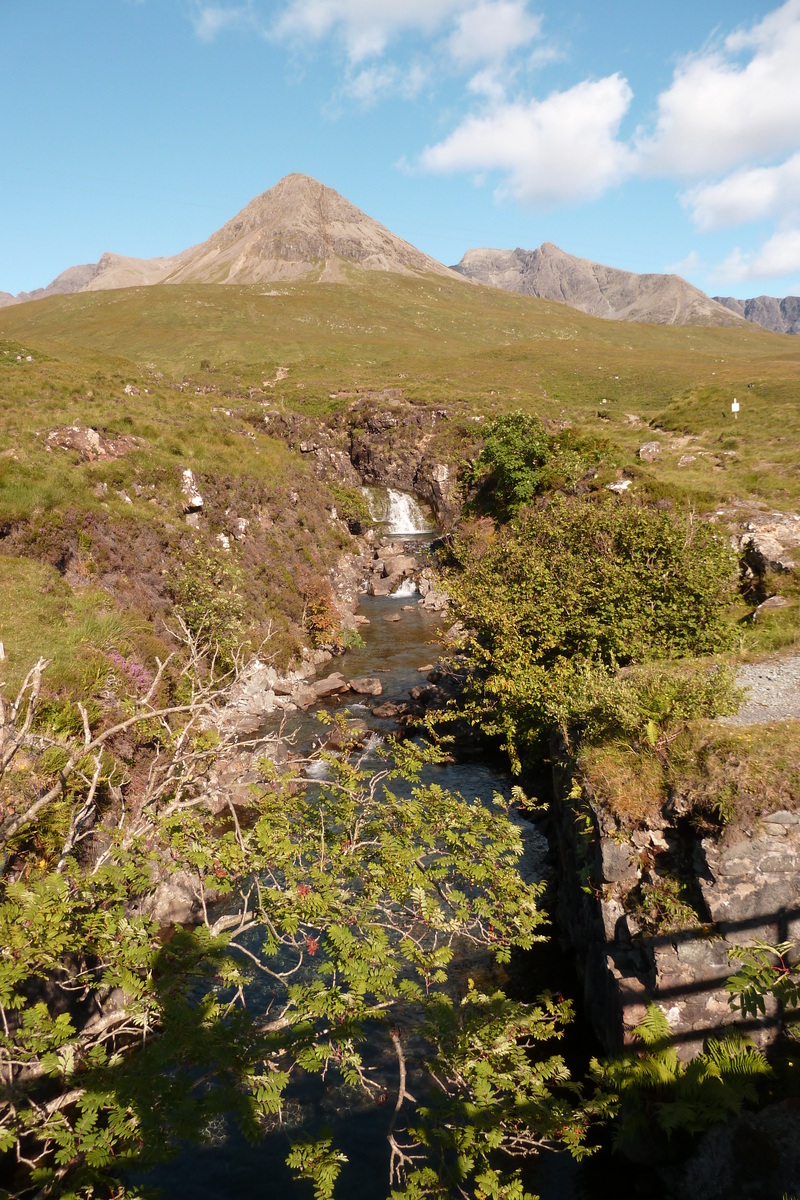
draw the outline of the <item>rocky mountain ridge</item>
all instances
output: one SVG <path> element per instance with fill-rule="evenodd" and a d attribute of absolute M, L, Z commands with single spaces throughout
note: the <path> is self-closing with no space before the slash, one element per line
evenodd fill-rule
<path fill-rule="evenodd" d="M 142 259 L 104 253 L 97 263 L 70 267 L 46 287 L 15 296 L 0 292 L 0 306 L 64 294 L 159 284 L 199 283 L 250 284 L 299 278 L 335 281 L 346 278 L 348 270 L 385 271 L 408 275 L 429 273 L 459 278 L 447 267 L 406 242 L 361 211 L 334 190 L 303 174 L 290 174 L 255 199 L 204 242 L 169 257 Z"/>
<path fill-rule="evenodd" d="M 800 334 L 800 296 L 790 296 L 779 298 L 764 295 L 743 300 L 737 298 L 717 296 L 714 300 L 741 316 L 774 332 L 790 334 Z"/>
<path fill-rule="evenodd" d="M 800 333 L 800 297 L 775 298 L 763 296 L 744 301 L 731 297 L 710 297 L 677 275 L 637 274 L 574 256 L 547 242 L 535 250 L 472 249 L 451 269 L 396 236 L 332 189 L 304 174 L 289 174 L 253 200 L 207 240 L 171 256 L 143 259 L 106 252 L 97 262 L 69 267 L 46 286 L 14 295 L 0 291 L 0 307 L 72 293 L 179 283 L 259 284 L 300 278 L 321 282 L 346 280 L 351 269 L 421 275 L 427 273 L 470 281 L 566 304 L 598 318 L 665 324 L 739 325 L 743 318 L 777 332 Z"/>
<path fill-rule="evenodd" d="M 546 242 L 536 250 L 471 249 L 453 269 L 469 279 L 490 286 L 567 304 L 593 316 L 609 319 L 680 325 L 695 324 L 735 325 L 739 316 L 678 276 L 661 274 L 636 274 L 568 254 L 552 243 Z"/>

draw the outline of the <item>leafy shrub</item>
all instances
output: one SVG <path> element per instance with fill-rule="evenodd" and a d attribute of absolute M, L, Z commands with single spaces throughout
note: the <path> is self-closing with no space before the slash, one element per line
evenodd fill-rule
<path fill-rule="evenodd" d="M 575 674 L 565 695 L 559 698 L 561 706 L 559 716 L 562 727 L 572 726 L 579 732 L 583 743 L 598 743 L 615 736 L 633 738 L 655 748 L 664 736 L 672 733 L 693 719 L 729 715 L 736 711 L 743 696 L 742 690 L 736 686 L 735 670 L 727 665 L 690 662 L 668 663 L 658 662 L 617 671 L 588 666 Z"/>
<path fill-rule="evenodd" d="M 672 874 L 662 873 L 643 879 L 628 899 L 631 910 L 638 918 L 647 932 L 656 933 L 684 930 L 697 927 L 700 923 L 697 913 L 691 902 L 691 890 L 688 881 Z"/>
<path fill-rule="evenodd" d="M 752 945 L 743 947 L 737 946 L 729 950 L 729 958 L 739 966 L 738 971 L 729 978 L 726 985 L 731 996 L 730 1006 L 741 1011 L 742 1015 L 756 1018 L 766 1013 L 766 998 L 771 996 L 777 999 L 784 1008 L 797 1009 L 800 1005 L 800 971 L 798 967 L 797 947 L 791 942 L 770 943 L 757 938 Z"/>
<path fill-rule="evenodd" d="M 771 1073 L 767 1060 L 740 1034 L 733 1030 L 721 1039 L 709 1039 L 705 1051 L 688 1063 L 679 1061 L 666 1017 L 660 1009 L 651 1004 L 644 1019 L 633 1032 L 640 1044 L 636 1051 L 607 1063 L 592 1062 L 593 1073 L 601 1091 L 614 1098 L 619 1119 L 615 1139 L 616 1147 L 633 1149 L 643 1142 L 654 1150 L 654 1135 L 659 1131 L 666 1140 L 677 1132 L 698 1133 L 740 1111 L 743 1105 L 756 1099 L 758 1081 Z"/>
<path fill-rule="evenodd" d="M 470 482 L 475 494 L 472 506 L 476 511 L 493 513 L 502 518 L 509 516 L 547 490 L 573 485 L 585 475 L 591 463 L 599 460 L 599 447 L 580 440 L 570 429 L 551 435 L 537 417 L 518 411 L 497 418 L 486 427 L 485 443 Z"/>
<path fill-rule="evenodd" d="M 190 555 L 185 559 L 181 570 L 172 577 L 172 588 L 175 605 L 191 634 L 206 647 L 211 654 L 216 654 L 221 666 L 230 664 L 233 648 L 242 641 L 244 612 L 244 606 L 240 591 L 241 573 L 232 557 L 224 552 L 210 550 L 198 544 Z"/>
<path fill-rule="evenodd" d="M 379 770 L 371 771 L 357 738 L 321 758 L 331 776 L 312 792 L 290 771 L 281 785 L 252 791 L 246 819 L 227 828 L 200 800 L 222 764 L 240 761 L 235 732 L 203 730 L 204 713 L 218 686 L 196 658 L 187 668 L 195 700 L 186 712 L 156 710 L 145 700 L 133 702 L 133 721 L 160 727 L 163 752 L 150 758 L 140 802 L 115 808 L 115 835 L 102 820 L 105 796 L 124 776 L 106 749 L 116 739 L 113 725 L 86 747 L 79 732 L 48 765 L 61 780 L 21 794 L 7 739 L 31 751 L 25 720 L 8 722 L 0 739 L 0 852 L 7 854 L 0 898 L 0 995 L 7 1018 L 0 1026 L 8 1085 L 0 1103 L 0 1151 L 10 1154 L 16 1196 L 122 1196 L 118 1176 L 202 1135 L 223 1112 L 253 1138 L 275 1130 L 285 1108 L 312 1136 L 289 1153 L 291 1167 L 327 1197 L 346 1158 L 317 1125 L 317 1098 L 296 1098 L 297 1074 L 320 1078 L 338 1109 L 359 1097 L 372 1109 L 389 1097 L 371 1065 L 393 1055 L 400 1073 L 386 1122 L 388 1177 L 410 1197 L 444 1200 L 455 1195 L 523 1197 L 515 1160 L 560 1143 L 578 1158 L 588 1152 L 586 1111 L 562 1056 L 550 1045 L 571 1018 L 570 1002 L 548 995 L 523 1004 L 494 989 L 484 994 L 466 977 L 461 946 L 469 946 L 487 975 L 542 939 L 541 884 L 525 882 L 518 868 L 524 845 L 515 813 L 522 796 L 485 805 L 421 780 L 421 772 L 443 760 L 441 752 L 409 741 L 384 749 Z M 159 881 L 190 871 L 203 914 L 198 928 L 176 929 L 166 940 L 140 903 Z M 25 692 L 34 706 L 43 669 L 39 663 Z"/>
<path fill-rule="evenodd" d="M 333 483 L 330 487 L 339 517 L 346 523 L 352 532 L 358 533 L 364 528 L 371 527 L 372 519 L 368 501 L 359 489 Z"/>
<path fill-rule="evenodd" d="M 731 644 L 733 632 L 727 611 L 736 595 L 735 563 L 731 551 L 709 526 L 635 503 L 561 496 L 522 512 L 511 525 L 489 533 L 481 522 L 466 529 L 453 548 L 457 568 L 450 573 L 449 587 L 458 616 L 473 633 L 471 644 L 473 675 L 471 715 L 491 733 L 500 734 L 518 766 L 523 747 L 539 743 L 556 720 L 564 724 L 574 705 L 599 726 L 608 720 L 609 697 L 603 698 L 602 671 L 610 675 L 626 665 L 712 653 Z M 678 679 L 664 692 L 664 684 L 630 689 L 618 684 L 612 708 L 625 710 L 620 700 L 635 702 L 634 723 L 650 706 L 655 714 L 698 707 L 698 696 L 717 686 L 713 683 L 692 684 Z M 587 695 L 587 679 L 596 693 Z M 628 719 L 622 710 L 614 720 Z"/>
<path fill-rule="evenodd" d="M 338 644 L 342 623 L 336 610 L 332 593 L 328 584 L 313 577 L 310 573 L 306 573 L 302 582 L 303 606 L 303 616 L 302 623 L 314 647 Z"/>

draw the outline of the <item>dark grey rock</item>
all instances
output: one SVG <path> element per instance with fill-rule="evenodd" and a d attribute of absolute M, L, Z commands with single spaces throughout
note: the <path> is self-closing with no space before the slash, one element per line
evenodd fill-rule
<path fill-rule="evenodd" d="M 674 1172 L 661 1171 L 670 1200 L 769 1200 L 780 1200 L 784 1196 L 797 1196 L 800 1192 L 800 1101 L 787 1100 L 754 1113 L 746 1113 L 731 1121 L 714 1127 L 703 1136 L 697 1149 L 683 1168 Z"/>
<path fill-rule="evenodd" d="M 637 856 L 632 846 L 626 842 L 619 842 L 608 839 L 603 841 L 601 851 L 603 878 L 608 882 L 619 882 L 625 880 L 635 880 L 637 876 Z"/>
<path fill-rule="evenodd" d="M 737 314 L 774 332 L 790 334 L 800 334 L 800 296 L 788 296 L 781 299 L 763 295 L 745 300 L 732 297 L 713 297 L 715 301 Z"/>

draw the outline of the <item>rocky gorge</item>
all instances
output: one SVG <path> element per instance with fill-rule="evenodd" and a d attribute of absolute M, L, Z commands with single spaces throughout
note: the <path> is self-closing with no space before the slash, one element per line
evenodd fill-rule
<path fill-rule="evenodd" d="M 758 939 L 800 941 L 800 814 L 777 807 L 750 829 L 698 837 L 679 821 L 666 816 L 626 831 L 587 788 L 564 745 L 552 744 L 553 790 L 546 817 L 524 823 L 534 866 L 526 868 L 550 877 L 550 906 L 558 922 L 559 938 L 576 967 L 584 1015 L 605 1054 L 615 1055 L 634 1043 L 634 1032 L 652 1002 L 665 1014 L 679 1059 L 689 1061 L 702 1050 L 708 1036 L 718 1036 L 735 1023 L 764 1050 L 775 1040 L 783 1019 L 776 1003 L 768 1001 L 763 1017 L 743 1021 L 732 1012 L 726 982 L 733 970 L 730 948 Z M 368 645 L 347 650 L 341 659 L 327 649 L 310 650 L 292 671 L 282 675 L 265 663 L 251 664 L 220 720 L 246 735 L 299 722 L 301 745 L 290 746 L 287 757 L 302 760 L 308 753 L 309 739 L 326 740 L 310 713 L 319 706 L 347 713 L 348 726 L 364 738 L 394 736 L 398 723 L 458 702 L 461 680 L 446 647 L 447 599 L 427 558 L 427 541 L 410 527 L 431 522 L 412 499 L 388 491 L 372 499 L 378 513 L 405 513 L 406 528 L 361 535 L 360 553 L 340 562 L 336 575 L 338 598 L 355 629 L 369 635 Z M 661 869 L 677 853 L 690 856 L 702 912 L 687 925 L 658 932 L 643 926 L 631 897 L 644 876 Z M 750 706 L 778 695 L 761 719 L 785 718 L 794 712 L 789 700 L 797 694 L 797 659 L 789 657 L 771 665 L 740 668 L 742 683 L 751 685 Z M 742 522 L 730 535 L 757 569 L 788 560 L 795 522 L 772 518 Z M 466 794 L 483 789 L 488 747 L 475 757 L 457 758 L 455 782 Z M 245 801 L 255 776 L 242 758 L 219 775 L 219 786 Z M 776 1135 L 783 1138 L 791 1113 L 776 1114 Z M 508 775 L 492 768 L 492 787 L 509 787 Z M 159 916 L 191 920 L 189 908 L 181 915 L 160 908 Z M 669 1173 L 662 1173 L 664 1190 L 679 1186 Z M 426 644 L 431 637 L 442 641 L 433 654 Z M 769 1111 L 765 1110 L 764 1129 L 771 1132 Z M 699 1158 L 695 1169 L 705 1171 L 706 1158 Z M 745 705 L 743 720 L 755 719 Z"/>
<path fill-rule="evenodd" d="M 607 1052 L 616 1053 L 628 1045 L 650 1002 L 657 1003 L 668 1019 L 680 1057 L 690 1059 L 702 1049 L 706 1038 L 735 1022 L 725 984 L 732 971 L 729 948 L 755 940 L 800 942 L 800 814 L 778 809 L 739 836 L 688 838 L 685 827 L 666 816 L 626 832 L 582 783 L 564 747 L 553 744 L 553 796 L 546 824 L 554 863 L 553 892 L 560 929 L 573 954 L 582 983 L 586 1015 Z M 332 581 L 342 623 L 358 634 L 377 621 L 389 626 L 377 649 L 348 651 L 340 658 L 330 647 L 309 648 L 287 673 L 257 659 L 249 665 L 219 716 L 219 727 L 249 737 L 274 721 L 308 714 L 320 705 L 354 706 L 383 724 L 410 720 L 458 701 L 460 681 L 456 666 L 436 662 L 414 670 L 403 690 L 387 693 L 383 658 L 388 644 L 404 645 L 412 658 L 426 658 L 424 644 L 416 645 L 419 613 L 438 621 L 445 642 L 447 599 L 427 551 L 434 520 L 411 493 L 373 486 L 364 488 L 377 522 L 359 536 L 359 553 L 342 556 Z M 700 912 L 691 927 L 655 934 L 642 928 L 627 899 L 654 865 L 663 867 L 678 850 L 691 858 Z M 793 567 L 790 557 L 800 542 L 800 522 L 791 516 L 734 511 L 725 514 L 732 541 L 756 576 Z M 741 684 L 751 689 L 741 717 L 722 719 L 746 723 L 800 716 L 797 659 L 789 657 L 767 666 L 740 667 Z M 315 455 L 322 470 L 357 481 L 318 437 L 300 442 L 302 453 Z M 773 1003 L 764 1018 L 744 1025 L 762 1048 L 775 1038 L 781 1019 Z M 246 800 L 254 778 L 241 758 L 229 771 L 233 796 Z M 401 465 L 387 470 L 385 445 L 362 453 L 393 481 L 407 481 L 411 472 Z M 364 608 L 370 599 L 389 602 L 385 610 Z M 753 685 L 766 673 L 771 696 Z M 440 498 L 437 513 L 446 519 L 452 508 Z"/>

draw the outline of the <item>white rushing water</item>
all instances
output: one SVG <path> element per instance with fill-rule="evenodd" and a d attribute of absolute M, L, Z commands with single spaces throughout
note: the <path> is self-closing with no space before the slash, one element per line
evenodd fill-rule
<path fill-rule="evenodd" d="M 392 594 L 393 597 L 411 597 L 419 594 L 419 590 L 416 583 L 413 578 L 409 578 L 402 581 L 395 591 Z"/>
<path fill-rule="evenodd" d="M 393 536 L 420 535 L 435 532 L 435 523 L 431 513 L 412 494 L 393 489 L 363 487 L 362 491 L 368 500 L 372 517 L 375 522 L 385 526 L 388 534 Z"/>

